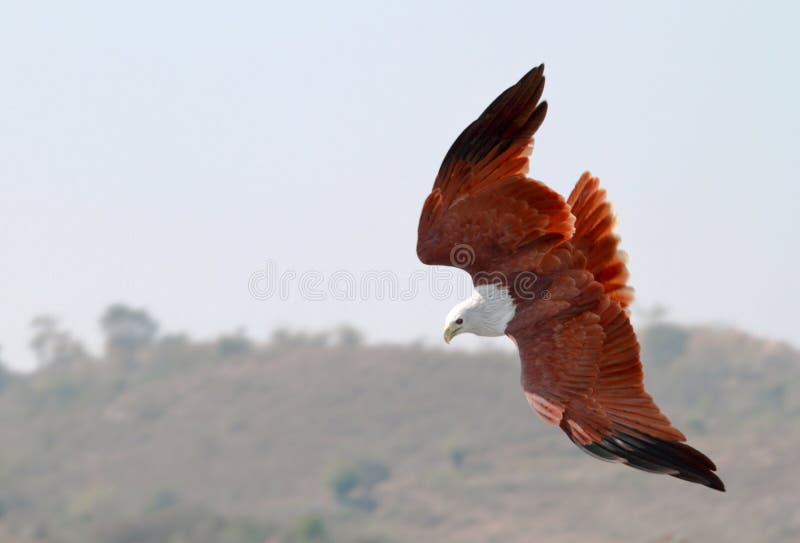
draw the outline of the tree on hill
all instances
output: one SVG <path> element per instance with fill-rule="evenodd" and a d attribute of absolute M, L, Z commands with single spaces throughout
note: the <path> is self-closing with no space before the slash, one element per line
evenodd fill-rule
<path fill-rule="evenodd" d="M 283 327 L 275 329 L 271 335 L 270 344 L 280 349 L 288 349 L 302 347 L 311 347 L 316 348 L 330 346 L 335 346 L 347 348 L 357 348 L 364 344 L 364 336 L 362 332 L 350 325 L 344 324 L 330 330 L 316 331 L 293 330 Z"/>
<path fill-rule="evenodd" d="M 34 332 L 29 344 L 35 355 L 38 367 L 41 368 L 56 365 L 72 364 L 78 361 L 87 359 L 88 355 L 86 350 L 79 340 L 75 339 L 70 333 L 61 329 L 56 318 L 48 315 L 42 315 L 32 319 L 31 326 Z"/>
<path fill-rule="evenodd" d="M 0 392 L 2 392 L 10 381 L 11 377 L 10 373 L 7 369 L 7 363 L 3 360 L 2 355 L 2 347 L 0 347 Z M 2 510 L 0 507 L 0 513 Z"/>
<path fill-rule="evenodd" d="M 327 331 L 317 332 L 294 331 L 287 328 L 279 328 L 273 331 L 270 342 L 272 346 L 282 349 L 288 349 L 300 347 L 324 347 L 329 343 L 330 335 Z"/>
<path fill-rule="evenodd" d="M 217 341 L 217 349 L 220 356 L 224 358 L 247 354 L 253 349 L 251 340 L 247 336 L 244 329 L 240 328 L 232 334 L 226 334 L 219 337 Z"/>
<path fill-rule="evenodd" d="M 145 310 L 132 308 L 123 304 L 117 303 L 108 307 L 100 319 L 100 326 L 105 336 L 106 352 L 112 355 L 120 356 L 129 360 L 144 348 L 152 344 L 158 330 L 158 324 Z"/>
<path fill-rule="evenodd" d="M 347 348 L 355 348 L 361 346 L 364 341 L 364 335 L 357 329 L 350 325 L 342 325 L 334 330 L 335 344 Z"/>

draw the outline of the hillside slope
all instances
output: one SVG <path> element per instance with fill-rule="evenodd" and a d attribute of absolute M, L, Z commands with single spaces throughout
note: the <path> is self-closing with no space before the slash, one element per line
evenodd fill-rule
<path fill-rule="evenodd" d="M 100 541 L 115 543 L 176 542 L 350 541 L 523 542 L 532 541 L 795 541 L 800 539 L 800 515 L 796 506 L 800 475 L 795 465 L 800 437 L 800 354 L 784 346 L 760 341 L 735 332 L 661 325 L 642 331 L 648 387 L 663 409 L 697 447 L 715 459 L 729 490 L 725 495 L 667 477 L 654 476 L 590 459 L 530 411 L 519 387 L 519 368 L 516 356 L 498 352 L 471 353 L 398 346 L 327 346 L 305 341 L 282 341 L 231 354 L 211 344 L 161 340 L 133 361 L 99 361 L 55 367 L 9 382 L 0 394 L 0 531 L 27 542 L 80 543 Z"/>

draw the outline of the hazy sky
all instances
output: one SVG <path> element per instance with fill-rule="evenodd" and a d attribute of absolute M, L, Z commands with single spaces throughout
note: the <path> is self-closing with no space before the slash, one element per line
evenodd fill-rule
<path fill-rule="evenodd" d="M 260 1 L 3 2 L 0 6 L 0 336 L 4 358 L 19 368 L 31 364 L 29 322 L 36 314 L 51 313 L 96 349 L 99 339 L 97 318 L 109 302 L 122 301 L 149 309 L 167 330 L 208 337 L 243 326 L 257 338 L 279 325 L 318 328 L 347 320 L 365 330 L 371 340 L 440 342 L 443 317 L 458 295 L 443 299 L 424 286 L 414 295 L 369 295 L 357 287 L 354 300 L 335 299 L 325 286 L 360 281 L 368 271 L 392 271 L 404 289 L 423 268 L 414 255 L 418 215 L 445 151 L 457 135 L 500 92 L 538 63 L 546 62 L 548 117 L 537 137 L 530 173 L 566 194 L 585 168 L 600 176 L 615 205 L 640 305 L 664 304 L 678 321 L 727 324 L 800 345 L 797 322 L 800 210 L 796 162 L 800 116 L 800 9 L 796 3 L 617 3 L 493 2 L 491 10 L 478 3 L 275 3 Z M 251 277 L 262 295 L 268 286 L 257 273 L 274 265 L 277 274 L 295 271 L 286 296 L 252 296 Z"/>

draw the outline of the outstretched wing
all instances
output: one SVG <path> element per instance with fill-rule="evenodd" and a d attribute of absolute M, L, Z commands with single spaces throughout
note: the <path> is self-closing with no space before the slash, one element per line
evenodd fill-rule
<path fill-rule="evenodd" d="M 546 102 L 539 102 L 544 87 L 543 64 L 527 73 L 518 83 L 505 91 L 472 123 L 461 133 L 445 156 L 431 193 L 425 202 L 419 224 L 417 250 L 420 260 L 425 264 L 457 265 L 471 272 L 490 269 L 492 263 L 523 248 L 533 248 L 545 251 L 572 236 L 574 219 L 567 204 L 561 196 L 541 183 L 526 177 L 534 134 L 545 118 L 547 107 Z M 468 252 L 467 259 L 454 261 L 453 253 L 460 246 Z"/>
<path fill-rule="evenodd" d="M 572 441 L 588 453 L 604 460 L 620 462 L 645 471 L 667 474 L 723 491 L 724 485 L 714 472 L 716 467 L 706 456 L 684 443 L 685 436 L 671 425 L 644 389 L 638 342 L 627 315 L 618 302 L 603 293 L 595 309 L 577 313 L 567 310 L 532 327 L 518 326 L 508 331 L 519 347 L 522 363 L 522 385 L 530 405 L 546 422 L 559 425 Z"/>
<path fill-rule="evenodd" d="M 626 264 L 627 260 L 626 254 L 618 248 L 620 238 L 615 234 L 616 218 L 611 204 L 606 197 L 606 191 L 600 187 L 599 179 L 586 171 L 578 181 L 567 201 L 575 218 L 575 232 L 571 240 L 575 250 L 586 258 L 586 269 L 592 273 L 596 281 L 602 284 L 606 293 L 625 309 L 633 300 L 633 289 L 626 285 L 629 275 Z"/>

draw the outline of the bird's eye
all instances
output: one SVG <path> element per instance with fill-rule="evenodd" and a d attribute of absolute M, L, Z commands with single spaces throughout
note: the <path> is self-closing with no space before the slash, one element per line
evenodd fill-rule
<path fill-rule="evenodd" d="M 455 322 L 458 326 L 459 325 L 463 324 L 463 320 L 464 319 L 460 318 L 455 321 Z"/>

